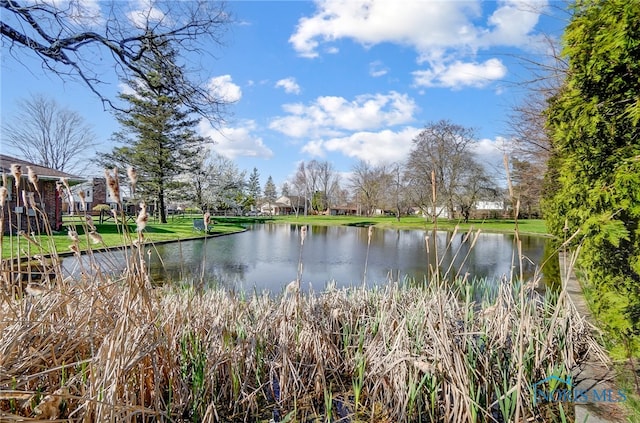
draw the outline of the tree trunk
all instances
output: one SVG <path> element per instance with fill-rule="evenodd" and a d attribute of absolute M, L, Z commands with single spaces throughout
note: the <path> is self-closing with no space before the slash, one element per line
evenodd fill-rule
<path fill-rule="evenodd" d="M 160 222 L 164 224 L 167 224 L 166 209 L 164 194 L 164 191 L 161 189 L 159 192 L 158 198 L 160 211 Z"/>

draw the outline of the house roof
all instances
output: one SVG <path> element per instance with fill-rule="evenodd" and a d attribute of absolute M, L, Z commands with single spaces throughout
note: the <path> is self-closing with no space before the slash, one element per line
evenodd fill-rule
<path fill-rule="evenodd" d="M 37 175 L 39 179 L 50 180 L 54 179 L 57 180 L 61 178 L 68 178 L 69 182 L 82 182 L 87 179 L 81 177 L 57 170 L 43 166 L 21 159 L 1 154 L 0 155 L 0 167 L 1 171 L 11 177 L 11 164 L 19 164 L 22 168 L 23 177 L 27 177 L 27 171 L 26 166 L 30 166 Z"/>

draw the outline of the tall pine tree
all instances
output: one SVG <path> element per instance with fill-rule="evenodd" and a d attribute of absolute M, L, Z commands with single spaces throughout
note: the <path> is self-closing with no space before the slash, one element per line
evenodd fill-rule
<path fill-rule="evenodd" d="M 269 207 L 269 210 L 271 210 L 271 204 L 276 202 L 277 196 L 277 192 L 275 184 L 274 184 L 272 176 L 270 175 L 267 180 L 264 190 L 264 199 L 267 203 Z"/>
<path fill-rule="evenodd" d="M 208 140 L 197 134 L 196 129 L 199 120 L 192 118 L 190 112 L 168 87 L 174 82 L 183 78 L 184 73 L 182 68 L 176 65 L 170 70 L 160 69 L 167 61 L 168 57 L 176 58 L 177 52 L 166 39 L 153 48 L 155 61 L 150 59 L 150 68 L 154 69 L 148 76 L 149 84 L 138 80 L 126 81 L 134 93 L 121 93 L 120 98 L 130 104 L 130 111 L 117 113 L 117 119 L 123 129 L 113 135 L 113 139 L 123 146 L 115 147 L 111 153 L 103 154 L 100 160 L 103 165 L 110 166 L 114 165 L 124 168 L 131 166 L 137 170 L 139 193 L 137 197 L 156 204 L 160 212 L 161 223 L 166 223 L 166 209 L 169 193 L 185 184 L 177 178 L 198 166 L 199 147 Z"/>
<path fill-rule="evenodd" d="M 248 193 L 247 206 L 257 206 L 257 203 L 260 197 L 261 191 L 259 177 L 258 168 L 254 167 L 252 172 L 249 177 L 247 187 Z"/>

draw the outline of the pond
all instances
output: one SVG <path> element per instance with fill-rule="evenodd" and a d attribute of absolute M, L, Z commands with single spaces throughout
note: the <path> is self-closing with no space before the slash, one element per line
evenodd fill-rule
<path fill-rule="evenodd" d="M 471 247 L 471 236 L 465 243 L 465 234 L 445 232 L 430 233 L 420 230 L 373 229 L 369 244 L 368 228 L 343 226 L 309 226 L 304 244 L 300 243 L 301 226 L 290 224 L 267 224 L 251 225 L 246 232 L 227 236 L 157 245 L 157 253 L 151 254 L 150 265 L 152 278 L 157 281 L 174 281 L 203 278 L 205 282 L 218 284 L 237 291 L 266 290 L 278 293 L 298 276 L 300 261 L 302 265 L 302 287 L 322 291 L 329 281 L 334 281 L 338 287 L 360 285 L 365 281 L 369 285 L 385 283 L 390 279 L 401 280 L 406 277 L 422 281 L 436 265 L 436 251 L 443 271 L 449 270 L 449 275 L 496 278 L 520 274 L 513 235 L 503 234 L 480 233 L 475 246 Z M 523 270 L 526 279 L 532 277 L 538 264 L 544 260 L 546 239 L 541 237 L 522 236 Z M 428 244 L 424 237 L 429 236 Z"/>

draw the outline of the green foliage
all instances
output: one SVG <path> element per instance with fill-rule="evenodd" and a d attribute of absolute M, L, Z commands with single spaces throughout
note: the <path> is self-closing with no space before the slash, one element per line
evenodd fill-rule
<path fill-rule="evenodd" d="M 593 298 L 596 315 L 616 343 L 628 346 L 631 338 L 640 336 L 640 233 L 638 229 L 640 218 L 640 149 L 638 123 L 640 116 L 640 8 L 636 2 L 614 1 L 577 1 L 573 19 L 566 29 L 563 52 L 568 60 L 567 78 L 561 91 L 550 100 L 547 115 L 554 151 L 546 177 L 544 209 L 549 231 L 561 241 L 580 231 L 572 246 L 582 243 L 582 250 L 579 266 L 583 269 L 589 288 L 595 292 Z"/>
<path fill-rule="evenodd" d="M 208 140 L 197 134 L 196 129 L 199 120 L 191 117 L 189 111 L 184 108 L 181 99 L 173 94 L 168 85 L 174 81 L 162 79 L 169 73 L 174 78 L 179 79 L 184 70 L 176 65 L 171 72 L 159 68 L 147 75 L 149 84 L 138 80 L 127 81 L 134 94 L 123 93 L 119 97 L 129 104 L 130 111 L 117 113 L 117 119 L 123 129 L 113 135 L 113 139 L 121 145 L 114 148 L 112 152 L 101 156 L 101 163 L 106 166 L 116 165 L 123 170 L 130 166 L 136 169 L 138 176 L 138 191 L 135 197 L 151 201 L 156 200 L 161 214 L 161 222 L 166 223 L 165 208 L 170 191 L 184 189 L 184 183 L 177 180 L 178 176 L 184 174 L 198 166 L 198 158 L 200 147 Z M 159 39 L 155 55 L 157 60 L 148 64 L 151 68 L 160 66 L 167 61 L 167 57 L 176 57 L 177 53 L 166 40 Z"/>
<path fill-rule="evenodd" d="M 203 415 L 205 405 L 204 398 L 206 387 L 206 380 L 207 354 L 203 341 L 199 335 L 190 331 L 186 331 L 180 340 L 180 371 L 181 377 L 190 392 L 189 398 L 190 402 L 189 413 L 193 421 L 199 421 Z"/>
<path fill-rule="evenodd" d="M 248 194 L 248 198 L 245 205 L 249 206 L 256 205 L 258 200 L 260 196 L 260 186 L 258 168 L 254 167 L 249 177 L 247 186 Z"/>
<path fill-rule="evenodd" d="M 312 209 L 318 211 L 323 211 L 327 209 L 328 208 L 328 204 L 327 197 L 326 193 L 322 191 L 315 191 L 312 197 Z"/>
<path fill-rule="evenodd" d="M 276 187 L 272 177 L 273 176 L 269 176 L 264 189 L 264 198 L 269 202 L 274 202 L 277 198 L 277 194 Z"/>

